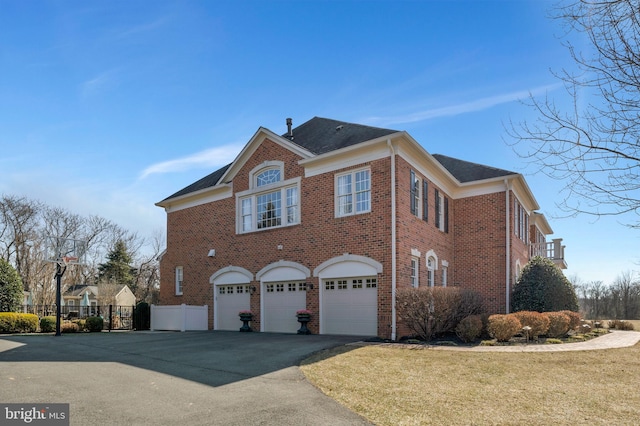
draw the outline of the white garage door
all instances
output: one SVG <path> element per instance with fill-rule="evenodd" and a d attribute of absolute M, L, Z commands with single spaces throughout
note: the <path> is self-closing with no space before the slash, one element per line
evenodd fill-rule
<path fill-rule="evenodd" d="M 336 334 L 351 335 L 374 336 L 378 335 L 377 322 L 377 279 L 373 277 L 330 279 L 323 280 L 322 334 Z"/>
<path fill-rule="evenodd" d="M 268 332 L 294 333 L 299 329 L 300 325 L 297 321 L 296 316 L 296 311 L 306 308 L 306 284 L 303 282 L 287 282 L 283 283 L 264 283 L 263 300 L 263 331 Z"/>
<path fill-rule="evenodd" d="M 242 324 L 239 318 L 239 312 L 242 310 L 250 310 L 250 298 L 249 285 L 241 284 L 237 285 L 222 285 L 216 286 L 217 308 L 217 321 L 216 330 L 231 330 L 238 331 Z"/>

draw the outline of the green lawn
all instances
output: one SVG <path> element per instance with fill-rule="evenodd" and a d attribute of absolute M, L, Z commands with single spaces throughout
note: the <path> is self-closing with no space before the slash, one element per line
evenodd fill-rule
<path fill-rule="evenodd" d="M 387 346 L 344 347 L 317 354 L 304 362 L 301 368 L 307 378 L 326 394 L 378 425 L 640 425 L 640 344 L 630 348 L 594 351 L 533 353 L 472 352 L 437 350 L 416 346 L 401 347 Z"/>

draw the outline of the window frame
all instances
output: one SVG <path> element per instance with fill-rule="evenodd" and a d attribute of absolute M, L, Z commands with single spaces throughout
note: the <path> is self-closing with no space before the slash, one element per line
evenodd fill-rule
<path fill-rule="evenodd" d="M 236 194 L 236 234 L 243 234 L 298 225 L 301 221 L 301 177 L 293 178 L 252 188 Z M 258 212 L 258 197 L 279 192 L 279 198 L 280 204 L 278 217 L 259 219 Z M 273 170 L 273 167 L 266 167 L 260 169 L 251 175 L 251 181 L 255 182 L 256 176 L 265 171 L 269 170 Z M 274 219 L 280 223 L 269 226 L 260 226 L 260 222 Z M 295 195 L 292 197 L 288 191 L 295 190 Z M 294 200 L 294 204 L 289 205 L 290 200 Z M 248 223 L 251 228 L 244 228 Z"/>
<path fill-rule="evenodd" d="M 410 208 L 411 214 L 417 217 L 420 217 L 420 213 L 421 205 L 420 201 L 421 193 L 421 180 L 418 176 L 417 173 L 410 169 Z"/>
<path fill-rule="evenodd" d="M 184 268 L 181 266 L 177 266 L 176 265 L 174 274 L 175 278 L 175 294 L 179 296 L 183 295 L 184 273 Z"/>
<path fill-rule="evenodd" d="M 437 260 L 434 256 L 428 256 L 426 261 L 427 267 L 427 282 L 428 286 L 432 288 L 435 287 L 435 275 Z"/>
<path fill-rule="evenodd" d="M 336 173 L 334 176 L 334 214 L 335 218 L 347 217 L 362 214 L 370 213 L 372 208 L 372 186 L 371 169 L 367 167 L 347 171 L 342 173 Z M 363 172 L 367 174 L 368 185 L 366 190 L 358 191 L 356 178 L 358 174 Z M 351 189 L 349 193 L 341 194 L 339 182 L 341 177 L 350 176 L 350 181 L 349 185 Z M 359 211 L 357 206 L 363 201 L 358 199 L 358 195 L 363 193 L 369 193 L 366 202 L 367 208 Z M 342 212 L 341 197 L 350 197 L 350 202 L 351 210 L 348 212 Z"/>
<path fill-rule="evenodd" d="M 410 262 L 410 281 L 413 288 L 419 288 L 419 267 L 420 261 L 418 257 L 412 256 Z"/>

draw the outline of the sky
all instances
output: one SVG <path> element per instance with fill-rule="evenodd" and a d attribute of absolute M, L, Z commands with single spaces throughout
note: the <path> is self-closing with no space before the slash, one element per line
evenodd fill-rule
<path fill-rule="evenodd" d="M 99 215 L 146 237 L 165 229 L 166 213 L 154 204 L 233 160 L 261 125 L 279 134 L 286 133 L 286 117 L 292 117 L 294 127 L 316 116 L 405 131 L 431 152 L 522 173 L 555 233 L 549 238 L 563 238 L 568 276 L 611 283 L 621 272 L 640 269 L 640 231 L 623 226 L 635 218 L 578 216 L 570 219 L 558 206 L 564 184 L 536 173 L 514 150 L 506 130 L 510 121 L 535 120 L 535 112 L 521 103 L 529 94 L 552 97 L 562 104 L 564 92 L 552 72 L 575 66 L 562 42 L 563 27 L 549 17 L 554 2 L 541 0 L 365 1 L 87 1 L 0 0 L 0 194 L 22 196 L 84 215 Z"/>

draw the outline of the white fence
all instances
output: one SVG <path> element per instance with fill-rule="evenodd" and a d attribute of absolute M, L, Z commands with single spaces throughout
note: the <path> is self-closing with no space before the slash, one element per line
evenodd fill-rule
<path fill-rule="evenodd" d="M 192 306 L 183 304 L 181 305 L 175 305 L 161 306 L 151 305 L 151 330 L 191 331 L 200 330 L 208 330 L 208 305 L 200 306 Z"/>

